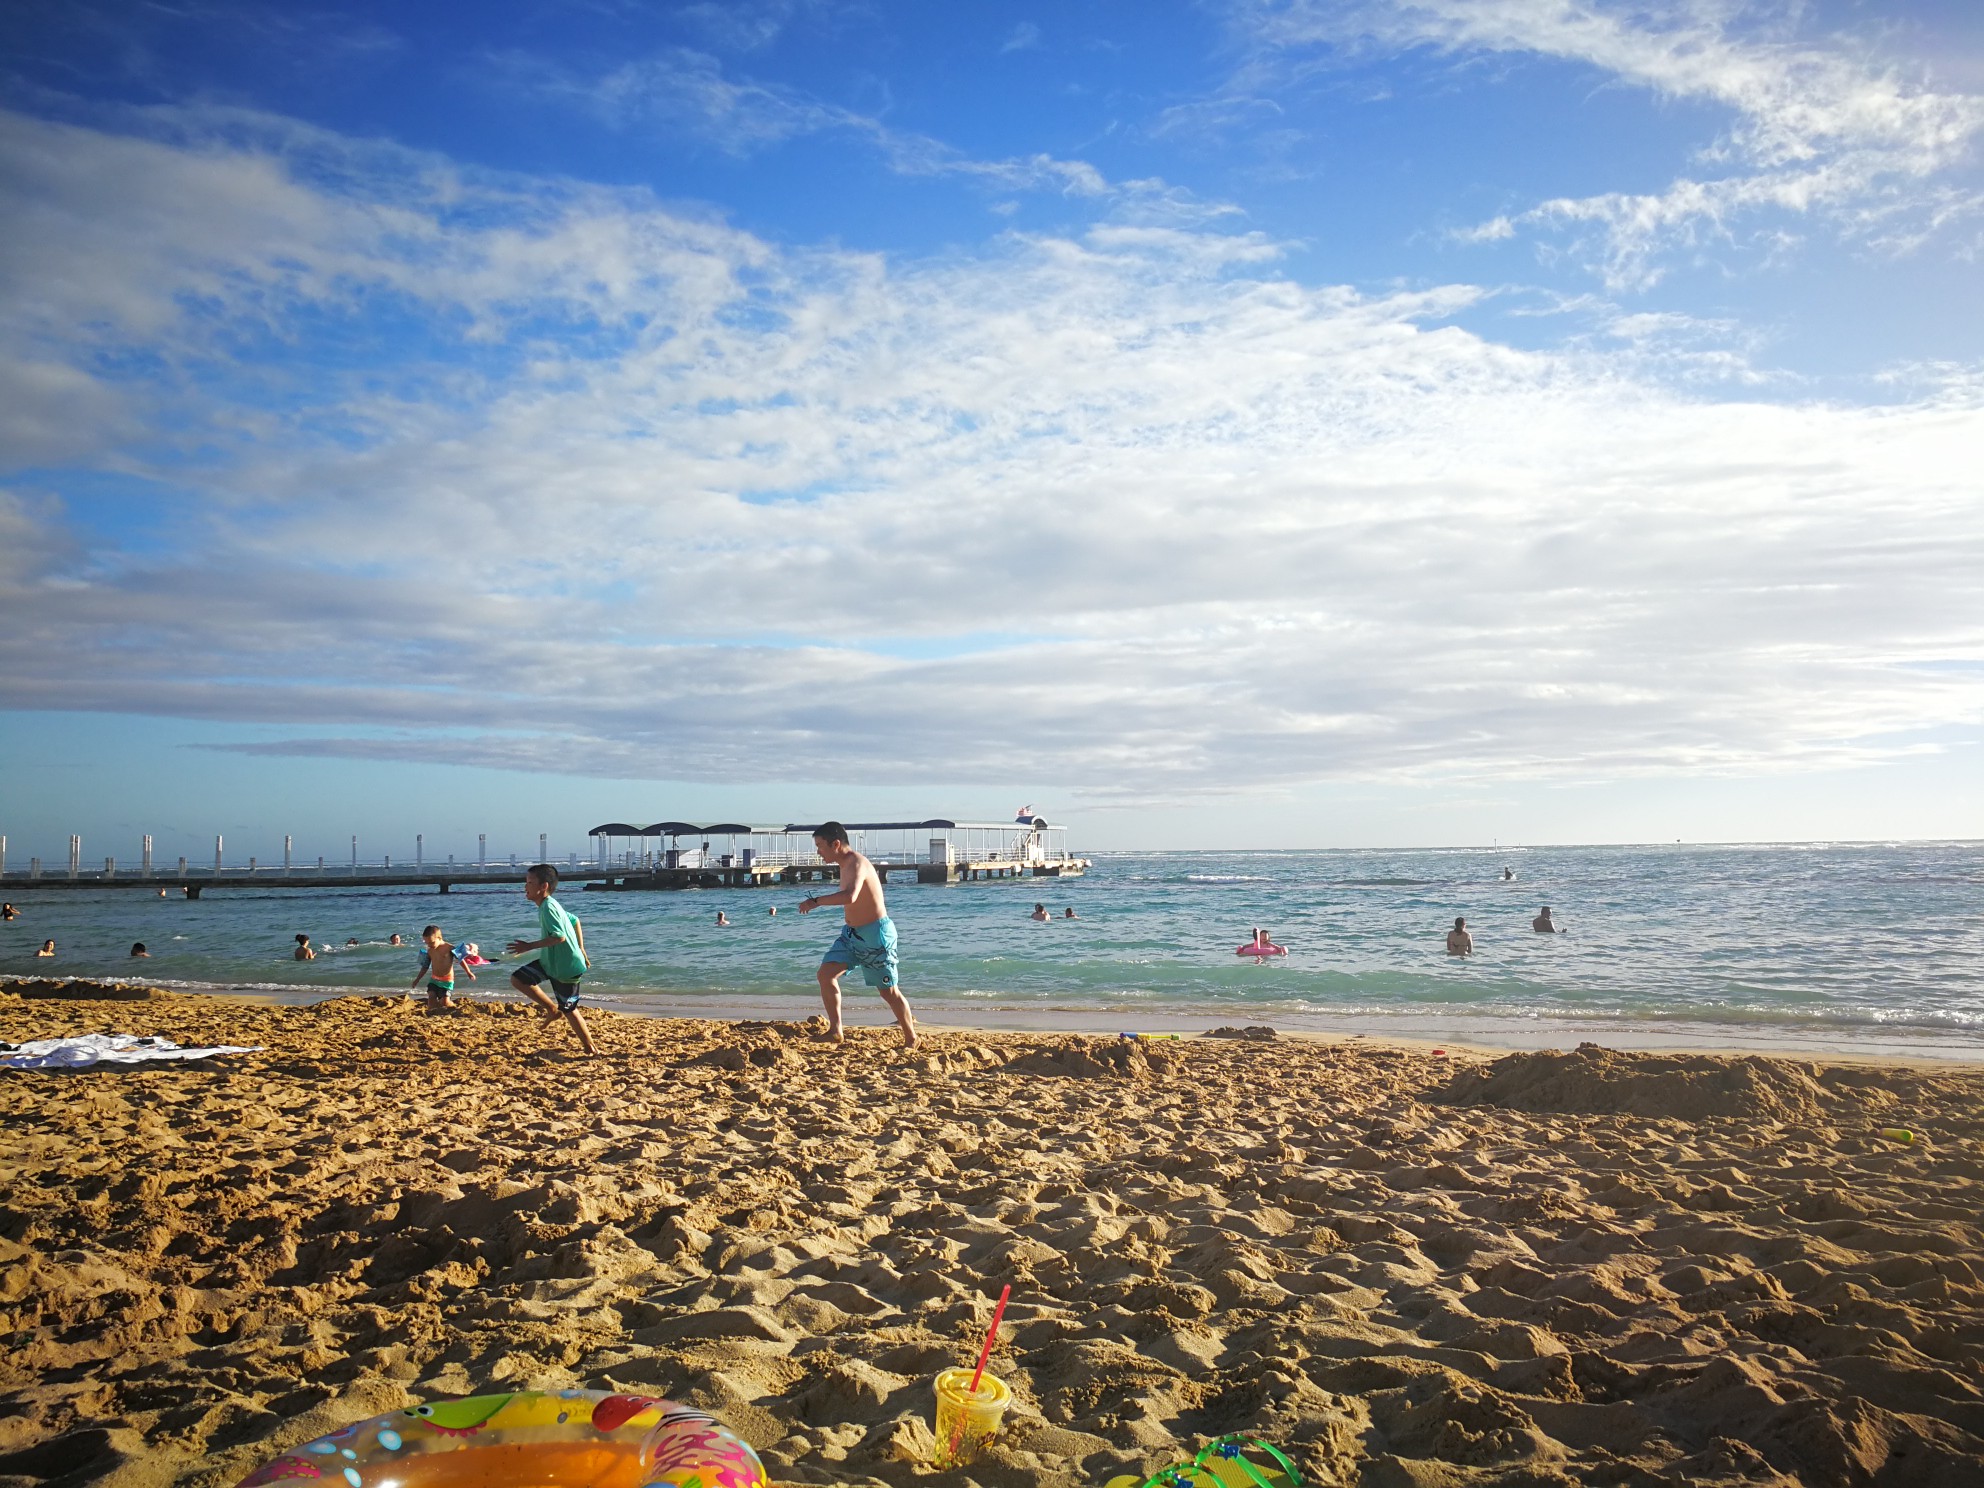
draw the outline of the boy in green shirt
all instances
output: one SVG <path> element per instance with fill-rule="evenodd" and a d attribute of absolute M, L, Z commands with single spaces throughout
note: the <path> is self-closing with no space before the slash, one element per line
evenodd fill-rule
<path fill-rule="evenodd" d="M 579 1008 L 579 980 L 589 968 L 580 927 L 552 895 L 557 883 L 556 869 L 548 864 L 537 864 L 526 872 L 525 897 L 538 908 L 541 939 L 509 942 L 508 949 L 512 955 L 535 951 L 543 954 L 513 972 L 511 985 L 542 1009 L 547 1022 L 563 1016 L 577 1034 L 588 1056 L 598 1054 Z M 547 995 L 540 985 L 548 982 L 552 991 Z"/>

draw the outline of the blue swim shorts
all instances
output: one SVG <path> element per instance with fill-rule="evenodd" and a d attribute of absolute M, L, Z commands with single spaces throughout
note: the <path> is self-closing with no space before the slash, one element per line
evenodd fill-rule
<path fill-rule="evenodd" d="M 549 984 L 555 1002 L 560 1012 L 571 1012 L 577 1008 L 580 998 L 580 987 L 578 983 L 560 981 L 552 978 L 539 961 L 533 960 L 513 971 L 513 980 L 519 980 L 534 986 Z"/>
<path fill-rule="evenodd" d="M 881 989 L 896 986 L 898 978 L 898 940 L 892 921 L 885 916 L 867 925 L 857 926 L 844 925 L 835 942 L 823 958 L 822 965 L 839 964 L 859 970 L 870 987 Z"/>

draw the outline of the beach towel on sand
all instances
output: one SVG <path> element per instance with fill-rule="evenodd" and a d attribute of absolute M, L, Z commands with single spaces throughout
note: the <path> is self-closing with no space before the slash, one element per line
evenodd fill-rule
<path fill-rule="evenodd" d="M 196 1059 L 214 1055 L 261 1051 L 261 1046 L 183 1047 L 164 1037 L 115 1034 L 90 1034 L 78 1036 L 27 1041 L 18 1045 L 0 1045 L 0 1068 L 43 1070 L 84 1068 L 99 1063 L 132 1064 L 151 1061 Z"/>

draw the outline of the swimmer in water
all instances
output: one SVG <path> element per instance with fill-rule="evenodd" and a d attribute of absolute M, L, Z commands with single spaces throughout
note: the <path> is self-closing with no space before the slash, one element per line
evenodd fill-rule
<path fill-rule="evenodd" d="M 51 938 L 44 941 L 43 945 L 35 954 L 37 958 L 52 958 L 57 954 L 55 941 Z"/>
<path fill-rule="evenodd" d="M 129 958 L 150 958 L 151 954 L 143 942 L 137 942 L 132 945 L 129 954 Z"/>
<path fill-rule="evenodd" d="M 9 902 L 0 905 L 0 920 L 10 921 L 19 917 L 19 911 Z"/>
<path fill-rule="evenodd" d="M 1049 919 L 1048 913 L 1043 903 L 1036 903 L 1029 917 L 1033 920 L 1043 922 Z"/>
<path fill-rule="evenodd" d="M 1552 909 L 1548 906 L 1542 906 L 1538 915 L 1532 922 L 1533 931 L 1546 934 L 1559 933 L 1566 933 L 1565 928 L 1555 923 L 1552 918 Z"/>
<path fill-rule="evenodd" d="M 1505 866 L 1503 873 L 1503 877 L 1504 881 L 1512 881 L 1515 877 L 1513 868 Z"/>
<path fill-rule="evenodd" d="M 724 911 L 719 910 L 716 914 L 715 923 L 717 927 L 730 927 L 731 923 Z"/>
<path fill-rule="evenodd" d="M 1465 917 L 1456 917 L 1452 928 L 1446 935 L 1446 952 L 1452 956 L 1463 956 L 1472 954 L 1473 944 L 1470 933 L 1467 931 Z"/>
<path fill-rule="evenodd" d="M 1080 918 L 1072 907 L 1067 907 L 1064 911 L 1063 920 L 1075 920 Z"/>
<path fill-rule="evenodd" d="M 304 933 L 299 933 L 294 936 L 296 944 L 292 959 L 299 961 L 315 960 L 317 954 L 310 942 L 310 937 Z"/>

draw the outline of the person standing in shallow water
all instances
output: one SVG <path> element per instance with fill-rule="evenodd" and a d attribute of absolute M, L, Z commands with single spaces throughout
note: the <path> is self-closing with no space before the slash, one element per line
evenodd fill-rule
<path fill-rule="evenodd" d="M 1538 915 L 1532 922 L 1533 931 L 1546 934 L 1563 933 L 1565 928 L 1553 921 L 1551 907 L 1542 906 Z"/>
<path fill-rule="evenodd" d="M 813 835 L 818 856 L 839 868 L 841 888 L 832 894 L 807 897 L 798 907 L 802 915 L 825 905 L 845 905 L 843 927 L 816 972 L 828 1023 L 827 1038 L 838 1043 L 843 1037 L 840 981 L 850 967 L 858 968 L 869 985 L 876 988 L 901 1029 L 906 1047 L 916 1047 L 919 1035 L 907 1000 L 899 986 L 898 942 L 895 929 L 887 914 L 882 882 L 869 861 L 851 847 L 845 827 L 835 820 L 822 824 Z"/>
<path fill-rule="evenodd" d="M 1465 956 L 1473 953 L 1473 945 L 1471 935 L 1466 928 L 1465 917 L 1456 917 L 1453 927 L 1446 936 L 1446 953 L 1453 956 Z"/>

